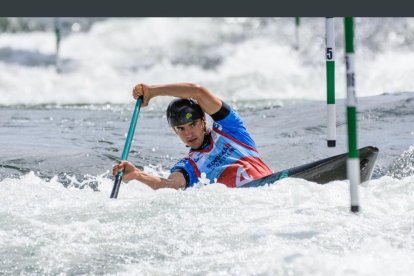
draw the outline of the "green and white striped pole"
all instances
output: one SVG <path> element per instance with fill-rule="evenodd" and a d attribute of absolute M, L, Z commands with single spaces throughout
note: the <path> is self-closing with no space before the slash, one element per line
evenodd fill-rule
<path fill-rule="evenodd" d="M 59 74 L 60 71 L 60 67 L 59 54 L 60 48 L 61 34 L 60 21 L 60 20 L 57 16 L 54 21 L 55 28 L 56 44 L 56 49 L 55 62 L 56 70 Z"/>
<path fill-rule="evenodd" d="M 335 93 L 335 47 L 334 24 L 334 17 L 327 17 L 326 20 L 326 67 L 327 89 L 327 132 L 327 147 L 336 147 L 336 116 Z"/>
<path fill-rule="evenodd" d="M 359 153 L 357 147 L 357 126 L 356 109 L 357 101 L 355 89 L 355 80 L 354 57 L 354 22 L 353 17 L 345 17 L 344 21 L 345 27 L 346 62 L 347 95 L 347 115 L 348 137 L 348 149 L 347 172 L 347 176 L 350 182 L 350 188 L 351 210 L 353 213 L 359 212 L 358 186 L 360 182 L 360 170 Z"/>
<path fill-rule="evenodd" d="M 294 48 L 295 50 L 299 50 L 299 33 L 300 21 L 300 17 L 295 17 L 295 43 Z"/>

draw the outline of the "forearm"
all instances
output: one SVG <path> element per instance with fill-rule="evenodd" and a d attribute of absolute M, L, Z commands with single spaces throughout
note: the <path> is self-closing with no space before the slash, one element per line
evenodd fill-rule
<path fill-rule="evenodd" d="M 179 182 L 174 179 L 170 179 L 162 178 L 158 176 L 151 175 L 141 171 L 141 172 L 137 173 L 136 181 L 137 180 L 143 183 L 144 183 L 154 189 L 167 188 L 173 188 L 175 189 L 184 188 Z"/>
<path fill-rule="evenodd" d="M 192 98 L 197 100 L 201 98 L 203 95 L 208 93 L 208 90 L 199 85 L 190 83 L 173 83 L 175 84 L 153 85 L 149 85 L 149 87 L 153 96 L 171 96 L 183 98 Z"/>
<path fill-rule="evenodd" d="M 176 84 L 154 85 L 149 86 L 151 93 L 152 97 L 161 96 L 171 96 L 183 98 L 192 98 L 196 100 L 204 111 L 211 115 L 219 110 L 222 104 L 220 99 L 213 94 L 207 89 L 199 85 L 190 83 L 174 83 Z"/>

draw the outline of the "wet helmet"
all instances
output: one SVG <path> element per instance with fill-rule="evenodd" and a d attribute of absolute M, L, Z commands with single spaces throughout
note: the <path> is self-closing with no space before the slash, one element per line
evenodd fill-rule
<path fill-rule="evenodd" d="M 172 101 L 169 105 L 166 112 L 167 119 L 170 126 L 172 127 L 186 124 L 202 118 L 204 117 L 204 113 L 199 104 L 197 104 L 194 100 L 190 99 L 183 99 L 179 98 Z"/>

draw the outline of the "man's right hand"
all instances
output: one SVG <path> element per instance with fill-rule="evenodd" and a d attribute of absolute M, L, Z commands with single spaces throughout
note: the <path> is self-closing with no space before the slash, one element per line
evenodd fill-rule
<path fill-rule="evenodd" d="M 150 88 L 148 85 L 144 84 L 141 83 L 134 86 L 133 91 L 133 95 L 134 99 L 137 99 L 142 96 L 143 98 L 142 107 L 147 107 L 150 100 L 153 96 L 151 94 Z"/>
<path fill-rule="evenodd" d="M 123 181 L 127 182 L 134 179 L 138 179 L 137 178 L 140 172 L 140 170 L 136 168 L 133 164 L 127 161 L 119 161 L 118 165 L 113 166 L 112 171 L 112 175 L 115 176 L 117 175 L 119 171 L 123 170 L 124 171 L 123 178 L 122 176 Z"/>

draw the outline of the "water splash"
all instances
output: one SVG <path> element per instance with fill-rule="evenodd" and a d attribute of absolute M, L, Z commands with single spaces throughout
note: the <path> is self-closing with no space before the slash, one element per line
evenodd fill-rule
<path fill-rule="evenodd" d="M 396 160 L 390 167 L 388 170 L 387 175 L 389 175 L 395 178 L 401 179 L 409 176 L 414 175 L 414 146 L 410 146 L 408 150 L 407 150 L 399 157 Z"/>

